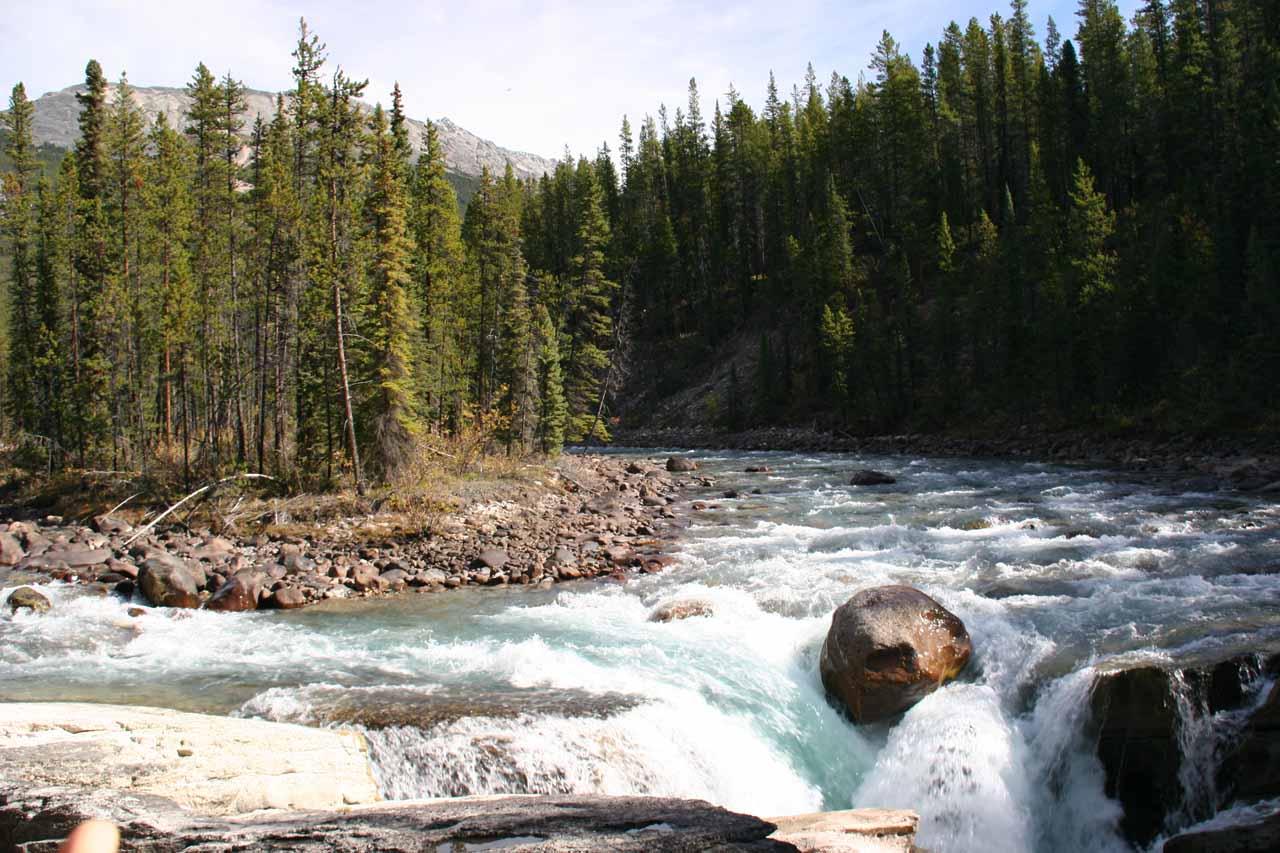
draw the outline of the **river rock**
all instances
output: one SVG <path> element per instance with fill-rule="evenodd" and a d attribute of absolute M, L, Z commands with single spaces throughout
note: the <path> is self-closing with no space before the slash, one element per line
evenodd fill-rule
<path fill-rule="evenodd" d="M 803 853 L 916 853 L 921 850 L 913 845 L 920 821 L 919 815 L 912 811 L 871 808 L 826 812 L 812 814 L 766 818 L 778 827 L 769 838 L 792 846 Z"/>
<path fill-rule="evenodd" d="M 147 600 L 154 606 L 186 608 L 194 608 L 199 606 L 199 584 L 195 576 L 184 566 L 174 560 L 149 557 L 143 563 L 138 574 L 138 584 Z"/>
<path fill-rule="evenodd" d="M 697 461 L 684 457 L 669 457 L 666 462 L 666 471 L 674 473 L 685 473 L 695 471 L 698 469 Z"/>
<path fill-rule="evenodd" d="M 710 603 L 702 600 L 679 600 L 661 603 L 650 613 L 649 622 L 664 623 L 695 617 L 710 616 L 714 615 L 714 609 Z"/>
<path fill-rule="evenodd" d="M 1165 841 L 1162 847 L 1163 853 L 1272 853 L 1280 849 L 1280 813 L 1273 813 L 1267 816 L 1239 822 L 1232 825 L 1189 832 L 1175 836 Z"/>
<path fill-rule="evenodd" d="M 925 593 L 910 587 L 894 585 L 863 590 L 836 610 L 820 656 L 820 674 L 826 691 L 838 701 L 858 724 L 888 719 L 904 711 L 965 669 L 971 654 L 970 638 L 961 620 Z"/>
<path fill-rule="evenodd" d="M 270 598 L 270 603 L 278 609 L 286 610 L 299 608 L 304 606 L 306 602 L 305 597 L 301 590 L 293 587 L 283 587 L 274 591 Z"/>
<path fill-rule="evenodd" d="M 24 586 L 15 590 L 9 595 L 7 602 L 11 612 L 16 613 L 20 609 L 28 609 L 35 613 L 43 613 L 51 610 L 51 603 L 43 594 L 29 586 Z"/>
<path fill-rule="evenodd" d="M 120 793 L 163 795 L 187 810 L 206 815 L 228 815 L 268 808 L 335 808 L 380 800 L 368 763 L 364 738 L 357 733 L 246 719 L 192 714 L 157 708 L 74 703 L 9 703 L 0 705 L 0 764 L 9 780 L 21 779 L 29 790 L 49 786 L 80 786 L 112 790 L 115 801 L 129 800 Z M 4 843 L 4 821 L 0 819 L 0 849 L 8 849 Z"/>
<path fill-rule="evenodd" d="M 1280 682 L 1273 683 L 1263 704 L 1254 711 L 1238 737 L 1235 747 L 1223 762 L 1219 785 L 1235 798 L 1252 801 L 1280 797 Z"/>
<path fill-rule="evenodd" d="M 1161 831 L 1167 812 L 1177 808 L 1183 796 L 1178 776 L 1182 757 L 1177 740 L 1178 714 L 1172 692 L 1169 672 L 1161 667 L 1148 666 L 1103 674 L 1095 683 L 1091 698 L 1092 721 L 1097 730 L 1097 753 L 1106 773 L 1105 794 L 1120 803 L 1124 811 L 1120 828 L 1125 836 L 1145 847 Z"/>
<path fill-rule="evenodd" d="M 615 797 L 592 795 L 485 796 L 367 804 L 335 811 L 286 811 L 236 818 L 191 816 L 163 796 L 140 794 L 121 796 L 120 791 L 88 787 L 32 788 L 0 779 L 0 845 L 27 853 L 53 850 L 76 824 L 90 817 L 107 820 L 121 828 L 122 849 L 169 853 L 186 850 L 226 853 L 245 850 L 308 853 L 352 853 L 375 850 L 385 853 L 420 853 L 424 851 L 501 850 L 561 853 L 608 850 L 623 853 L 689 853 L 714 850 L 722 853 L 794 851 L 799 848 L 768 838 L 775 824 L 698 801 L 644 796 Z"/>
<path fill-rule="evenodd" d="M 94 528 L 100 533 L 109 536 L 115 536 L 131 532 L 133 529 L 132 525 L 122 519 L 105 514 L 97 516 L 93 519 Z"/>
<path fill-rule="evenodd" d="M 896 478 L 886 473 L 871 469 L 864 469 L 854 473 L 850 480 L 850 485 L 859 486 L 868 486 L 892 484 L 896 483 Z"/>
<path fill-rule="evenodd" d="M 236 612 L 256 610 L 261 589 L 262 576 L 252 572 L 243 572 L 232 577 L 222 584 L 205 605 L 206 609 L 215 611 Z"/>
<path fill-rule="evenodd" d="M 112 552 L 105 548 L 69 548 L 64 550 L 52 551 L 46 555 L 51 558 L 62 561 L 71 568 L 86 568 L 104 563 L 112 557 Z"/>
<path fill-rule="evenodd" d="M 366 590 L 374 587 L 380 574 L 376 566 L 367 562 L 360 562 L 353 567 L 350 573 L 349 583 L 359 590 Z"/>
<path fill-rule="evenodd" d="M 496 571 L 502 568 L 507 563 L 509 558 L 507 552 L 501 549 L 490 549 L 482 551 L 473 561 L 472 568 L 477 569 L 487 569 L 491 571 Z"/>
<path fill-rule="evenodd" d="M 27 554 L 15 535 L 8 532 L 0 533 L 0 565 L 7 566 L 17 565 Z"/>

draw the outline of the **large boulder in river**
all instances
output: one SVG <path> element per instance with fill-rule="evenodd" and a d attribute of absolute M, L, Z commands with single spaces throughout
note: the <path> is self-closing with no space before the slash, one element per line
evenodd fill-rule
<path fill-rule="evenodd" d="M 195 608 L 199 606 L 199 584 L 193 574 L 175 560 L 150 557 L 143 562 L 138 575 L 138 583 L 145 597 L 154 606 L 186 608 Z"/>
<path fill-rule="evenodd" d="M 214 593 L 205 606 L 208 610 L 229 612 L 256 611 L 262 586 L 263 576 L 257 572 L 243 571 L 231 577 Z"/>
<path fill-rule="evenodd" d="M 896 478 L 886 473 L 871 469 L 864 469 L 854 473 L 851 478 L 850 485 L 861 486 L 887 485 L 896 483 Z"/>
<path fill-rule="evenodd" d="M 28 586 L 24 586 L 13 591 L 7 600 L 8 607 L 15 614 L 20 609 L 28 609 L 35 613 L 43 613 L 51 610 L 51 605 L 48 599 L 43 594 Z"/>
<path fill-rule="evenodd" d="M 683 457 L 670 457 L 666 462 L 666 468 L 668 472 L 677 473 L 682 473 L 695 471 L 698 467 L 696 461 Z"/>
<path fill-rule="evenodd" d="M 1251 815 L 1229 825 L 1221 825 L 1180 834 L 1165 841 L 1161 849 L 1163 853 L 1273 853 L 1280 848 L 1280 812 L 1263 816 Z"/>
<path fill-rule="evenodd" d="M 971 641 L 962 621 L 925 593 L 911 587 L 894 585 L 863 590 L 836 610 L 820 656 L 820 674 L 825 688 L 848 712 L 856 723 L 869 723 L 899 715 L 965 669 L 971 655 Z"/>

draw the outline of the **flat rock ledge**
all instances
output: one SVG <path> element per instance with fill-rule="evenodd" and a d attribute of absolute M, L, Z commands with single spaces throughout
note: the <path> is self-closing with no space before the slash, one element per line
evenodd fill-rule
<path fill-rule="evenodd" d="M 359 733 L 248 719 L 185 713 L 167 709 L 82 703 L 0 703 L 0 771 L 33 787 L 87 786 L 163 796 L 181 808 L 205 815 L 229 815 L 264 809 L 325 809 L 378 801 L 380 797 L 370 769 L 365 741 Z"/>
<path fill-rule="evenodd" d="M 914 813 L 871 810 L 823 813 L 767 820 L 729 811 L 702 801 L 667 798 L 578 795 L 487 796 L 411 801 L 379 801 L 362 736 L 355 733 L 246 719 L 226 718 L 152 708 L 74 703 L 0 703 L 0 851 L 52 853 L 76 824 L 91 818 L 111 821 L 121 829 L 123 851 L 369 851 L 620 851 L 805 851 L 809 853 L 908 853 L 919 821 Z"/>

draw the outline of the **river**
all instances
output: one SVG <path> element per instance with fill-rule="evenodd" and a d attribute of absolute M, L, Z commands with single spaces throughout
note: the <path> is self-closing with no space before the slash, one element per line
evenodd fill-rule
<path fill-rule="evenodd" d="M 1119 807 L 1103 795 L 1103 773 L 1084 731 L 1095 670 L 1130 660 L 1175 661 L 1191 653 L 1253 650 L 1280 639 L 1280 506 L 1260 496 L 1183 492 L 1136 474 L 1020 462 L 817 454 L 692 452 L 715 486 L 688 494 L 715 507 L 688 513 L 674 568 L 660 575 L 532 589 L 471 590 L 322 605 L 293 612 L 127 614 L 127 603 L 51 586 L 52 614 L 0 618 L 0 683 L 5 699 L 115 701 L 315 723 L 343 719 L 372 724 L 382 707 L 398 725 L 368 730 L 377 778 L 389 797 L 518 792 L 640 793 L 695 797 L 763 816 L 862 806 L 913 808 L 923 816 L 919 845 L 942 850 L 1127 850 L 1115 830 Z M 832 610 L 862 588 L 889 583 L 917 585 L 961 617 L 973 637 L 974 659 L 963 675 L 910 710 L 896 725 L 855 728 L 825 702 L 816 663 Z M 656 605 L 685 598 L 707 603 L 715 615 L 667 623 L 648 621 Z M 869 488 L 847 486 L 849 472 L 865 466 L 892 472 L 898 484 Z M 769 465 L 772 473 L 744 474 L 748 465 Z M 657 452 L 618 451 L 658 459 Z"/>

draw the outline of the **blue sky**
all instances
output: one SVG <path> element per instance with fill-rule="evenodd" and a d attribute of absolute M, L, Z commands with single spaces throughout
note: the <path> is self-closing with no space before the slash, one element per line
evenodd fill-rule
<path fill-rule="evenodd" d="M 635 125 L 663 101 L 673 108 L 684 103 L 688 78 L 697 77 L 708 116 L 715 98 L 733 84 L 752 105 L 761 104 L 770 68 L 784 93 L 801 80 L 810 60 L 824 82 L 834 70 L 855 79 L 885 28 L 917 59 L 924 43 L 935 40 L 948 21 L 1008 13 L 1006 0 L 738 0 L 732 3 L 647 0 L 640 2 L 535 2 L 476 0 L 467 3 L 400 0 L 190 3 L 183 0 L 71 0 L 47 6 L 41 3 L 13 4 L 0 21 L 0 85 L 5 93 L 20 79 L 31 97 L 81 81 L 86 59 L 96 57 L 113 80 L 125 69 L 134 84 L 183 85 L 199 60 L 219 75 L 228 70 L 254 88 L 277 89 L 288 86 L 297 19 L 303 15 L 329 48 L 330 63 L 370 81 L 369 98 L 382 100 L 398 78 L 413 117 L 445 117 L 504 146 L 556 157 L 568 146 L 573 152 L 594 151 L 604 139 L 614 146 L 622 113 Z M 1040 40 L 1050 14 L 1066 37 L 1075 34 L 1075 0 L 1030 0 L 1029 9 Z M 1120 0 L 1121 11 L 1130 18 L 1140 0 Z"/>

